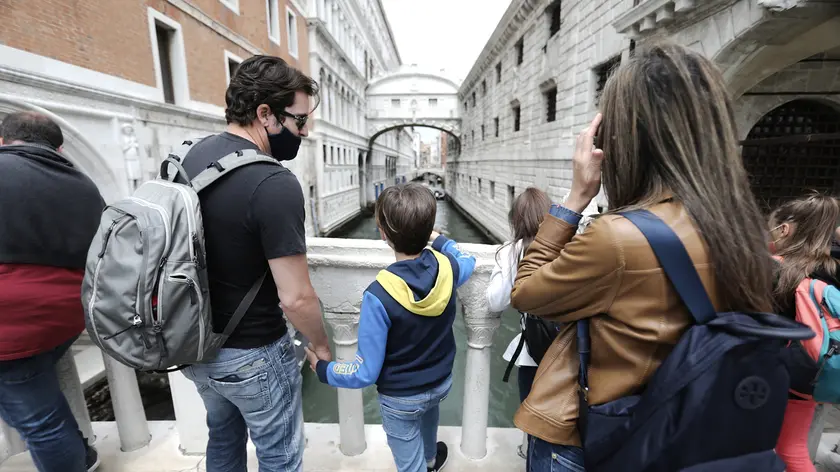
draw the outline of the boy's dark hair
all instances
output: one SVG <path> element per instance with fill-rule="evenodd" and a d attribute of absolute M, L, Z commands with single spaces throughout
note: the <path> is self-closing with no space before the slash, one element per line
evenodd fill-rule
<path fill-rule="evenodd" d="M 225 117 L 228 124 L 235 123 L 245 126 L 250 125 L 257 117 L 257 108 L 262 104 L 267 104 L 280 121 L 283 117 L 279 113 L 294 103 L 295 93 L 300 90 L 310 96 L 317 96 L 319 87 L 314 80 L 288 64 L 280 57 L 257 55 L 251 57 L 240 64 L 230 81 L 225 98 L 226 104 Z"/>
<path fill-rule="evenodd" d="M 0 125 L 0 135 L 7 145 L 14 141 L 21 141 L 26 143 L 43 145 L 55 150 L 63 145 L 63 134 L 58 124 L 48 117 L 40 113 L 29 111 L 11 113 L 5 117 Z"/>
<path fill-rule="evenodd" d="M 410 183 L 388 187 L 384 190 L 377 199 L 375 207 L 375 215 L 377 224 L 388 240 L 392 243 L 394 250 L 400 253 L 411 255 L 419 254 L 426 246 L 434 227 L 436 212 L 436 201 L 431 191 L 420 183 Z"/>

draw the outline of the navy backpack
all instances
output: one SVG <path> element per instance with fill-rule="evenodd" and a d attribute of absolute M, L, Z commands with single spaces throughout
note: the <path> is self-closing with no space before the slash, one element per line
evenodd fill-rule
<path fill-rule="evenodd" d="M 782 357 L 782 350 L 788 341 L 810 339 L 815 333 L 805 326 L 783 317 L 770 314 L 716 313 L 684 246 L 670 227 L 649 211 L 641 210 L 623 213 L 646 237 L 665 273 L 696 322 L 683 335 L 671 353 L 650 379 L 643 392 L 600 405 L 588 405 L 587 400 L 588 384 L 587 373 L 590 354 L 589 322 L 580 320 L 577 325 L 577 341 L 580 360 L 580 414 L 578 425 L 583 445 L 586 472 L 707 472 L 784 471 L 785 465 L 774 453 L 788 398 L 789 374 Z"/>

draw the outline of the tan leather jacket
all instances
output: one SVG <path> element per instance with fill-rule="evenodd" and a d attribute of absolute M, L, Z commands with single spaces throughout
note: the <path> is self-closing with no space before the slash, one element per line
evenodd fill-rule
<path fill-rule="evenodd" d="M 581 234 L 575 236 L 576 227 L 549 214 L 520 264 L 512 294 L 512 305 L 519 310 L 558 321 L 567 322 L 591 317 L 591 351 L 589 404 L 602 404 L 639 391 L 667 356 L 690 323 L 690 316 L 665 276 L 653 252 L 643 235 L 629 220 L 617 215 L 608 215 L 597 219 Z M 538 369 L 531 393 L 516 413 L 514 420 L 518 428 L 549 443 L 579 446 L 580 442 L 576 427 L 578 416 L 577 382 L 579 363 L 577 355 L 574 323 L 570 323 L 560 334 L 545 355 Z M 665 221 L 682 240 L 715 306 L 719 309 L 713 268 L 708 259 L 707 248 L 680 203 L 667 202 L 656 205 L 649 209 Z"/>

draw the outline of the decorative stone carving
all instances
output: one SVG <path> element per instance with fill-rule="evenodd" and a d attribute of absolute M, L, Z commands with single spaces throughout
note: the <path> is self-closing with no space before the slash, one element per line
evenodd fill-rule
<path fill-rule="evenodd" d="M 467 343 L 470 348 L 477 349 L 483 349 L 492 346 L 494 334 L 501 324 L 501 313 L 491 313 L 487 302 L 486 293 L 490 273 L 486 269 L 485 264 L 479 264 L 470 280 L 458 290 L 459 303 L 462 303 L 465 325 L 467 329 Z"/>
<path fill-rule="evenodd" d="M 333 339 L 336 345 L 341 346 L 350 346 L 356 344 L 358 341 L 359 313 L 337 313 L 325 312 L 325 320 L 330 324 L 333 329 L 334 333 Z"/>
<path fill-rule="evenodd" d="M 798 6 L 800 2 L 799 0 L 758 0 L 758 5 L 768 9 L 775 12 L 787 10 Z"/>
<path fill-rule="evenodd" d="M 130 123 L 125 123 L 121 125 L 122 145 L 122 150 L 126 165 L 126 175 L 132 190 L 136 187 L 137 181 L 141 179 L 141 171 L 139 145 L 134 126 Z"/>

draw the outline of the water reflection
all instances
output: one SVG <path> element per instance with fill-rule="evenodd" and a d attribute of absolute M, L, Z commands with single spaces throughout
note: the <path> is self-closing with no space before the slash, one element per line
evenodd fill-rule
<path fill-rule="evenodd" d="M 508 343 L 518 332 L 518 312 L 509 309 L 502 315 L 502 325 L 495 335 L 495 344 L 491 349 L 491 375 L 489 427 L 513 427 L 512 418 L 519 403 L 515 375 L 508 384 L 501 381 L 507 363 L 501 357 Z M 441 424 L 445 426 L 461 426 L 464 390 L 466 335 L 460 304 L 454 327 L 457 350 L 453 371 L 454 382 L 449 398 L 441 404 Z M 304 417 L 306 422 L 338 423 L 337 399 L 336 390 L 319 382 L 316 376 L 309 368 L 305 368 L 303 382 Z M 481 232 L 473 226 L 447 202 L 439 201 L 435 226 L 459 242 L 470 243 L 492 244 Z M 373 217 L 367 217 L 337 237 L 364 239 L 380 239 Z M 376 387 L 372 386 L 363 391 L 365 422 L 369 424 L 382 423 L 376 396 Z M 328 325 L 328 333 L 333 337 Z"/>

